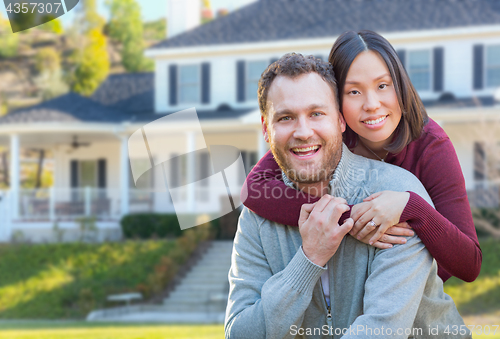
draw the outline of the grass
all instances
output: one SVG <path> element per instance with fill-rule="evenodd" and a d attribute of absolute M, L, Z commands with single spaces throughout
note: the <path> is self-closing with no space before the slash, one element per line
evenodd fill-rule
<path fill-rule="evenodd" d="M 91 244 L 85 243 L 69 244 L 21 245 L 0 245 L 0 271 L 2 275 L 0 282 L 0 318 L 9 319 L 18 318 L 44 319 L 82 318 L 92 309 L 102 306 L 106 295 L 126 291 L 135 290 L 148 276 L 165 255 L 174 247 L 174 241 L 131 241 L 120 243 Z"/>
<path fill-rule="evenodd" d="M 134 324 L 134 325 L 118 323 L 89 323 L 81 321 L 62 322 L 36 321 L 16 321 L 12 322 L 0 322 L 0 339 L 163 339 L 167 338 L 184 339 L 218 339 L 224 337 L 224 330 L 222 325 L 178 325 Z"/>

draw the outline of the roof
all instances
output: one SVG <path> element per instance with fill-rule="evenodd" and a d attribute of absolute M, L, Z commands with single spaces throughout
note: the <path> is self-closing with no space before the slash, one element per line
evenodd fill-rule
<path fill-rule="evenodd" d="M 89 99 L 72 92 L 66 94 L 30 107 L 15 110 L 0 118 L 0 124 L 29 123 L 62 122 L 111 122 L 119 120 L 122 116 L 121 112 L 109 107 L 106 107 Z"/>
<path fill-rule="evenodd" d="M 153 106 L 154 102 L 145 102 L 145 109 L 141 109 L 138 103 L 144 94 L 132 95 L 129 98 L 124 95 L 118 99 L 114 98 L 110 96 L 108 101 L 104 100 L 104 94 L 102 100 L 110 105 L 108 107 L 89 98 L 83 97 L 75 93 L 71 92 L 54 99 L 46 101 L 34 106 L 18 109 L 0 118 L 0 125 L 9 124 L 49 123 L 58 122 L 78 122 L 89 123 L 93 122 L 108 123 L 135 122 L 148 123 L 154 121 L 163 116 L 174 112 L 167 112 L 163 114 L 154 112 L 153 108 L 147 108 Z M 256 109 L 233 109 L 226 105 L 222 105 L 214 110 L 197 110 L 199 120 L 222 119 L 236 119 Z M 136 100 L 138 101 L 130 105 L 130 109 L 124 104 Z M 108 84 L 112 84 L 118 77 L 114 77 Z M 123 79 L 128 78 L 124 75 Z M 128 83 L 127 79 L 124 83 Z"/>
<path fill-rule="evenodd" d="M 500 24 L 500 1 L 494 0 L 348 0 L 259 0 L 225 16 L 186 32 L 163 41 L 149 48 L 151 50 L 165 48 L 260 42 L 282 40 L 330 37 L 338 35 L 348 30 L 356 30 L 367 29 L 383 33 L 487 25 Z"/>
<path fill-rule="evenodd" d="M 150 72 L 148 73 L 133 73 L 113 74 L 108 76 L 107 78 L 92 95 L 91 99 L 105 106 L 112 107 L 123 112 L 150 112 L 154 111 L 154 73 Z"/>

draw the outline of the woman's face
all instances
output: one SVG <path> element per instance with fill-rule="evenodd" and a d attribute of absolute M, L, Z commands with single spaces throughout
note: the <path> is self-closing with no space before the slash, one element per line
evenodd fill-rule
<path fill-rule="evenodd" d="M 384 60 L 378 53 L 371 51 L 367 51 L 359 54 L 352 63 L 348 71 L 343 92 L 343 101 L 342 110 L 345 120 L 348 125 L 360 138 L 365 145 L 373 149 L 381 149 L 392 141 L 392 136 L 401 119 L 401 111 L 392 79 L 388 68 Z"/>

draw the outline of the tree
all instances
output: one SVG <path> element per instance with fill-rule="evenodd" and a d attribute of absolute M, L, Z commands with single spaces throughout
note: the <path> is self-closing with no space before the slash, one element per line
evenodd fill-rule
<path fill-rule="evenodd" d="M 19 42 L 19 38 L 18 34 L 15 34 L 11 32 L 9 21 L 3 18 L 0 11 L 0 58 L 8 58 L 16 56 L 17 54 Z"/>
<path fill-rule="evenodd" d="M 82 34 L 80 37 L 80 48 L 73 53 L 71 59 L 73 66 L 69 81 L 71 88 L 73 91 L 86 96 L 90 96 L 93 92 L 107 76 L 109 71 L 110 65 L 106 39 L 102 32 L 105 21 L 97 12 L 96 5 L 96 0 L 83 0 L 79 2 L 82 4 L 77 12 L 77 18 L 75 24 L 76 29 Z"/>
<path fill-rule="evenodd" d="M 85 96 L 90 96 L 94 91 L 108 75 L 110 64 L 108 54 L 106 48 L 106 39 L 102 33 L 97 29 L 93 29 L 87 33 L 88 40 L 75 70 L 72 81 L 71 89 L 75 92 L 79 93 Z"/>
<path fill-rule="evenodd" d="M 34 80 L 35 83 L 40 90 L 44 100 L 51 99 L 67 92 L 68 88 L 67 84 L 63 81 L 63 73 L 61 67 L 61 62 L 59 53 L 53 47 L 46 47 L 39 50 L 35 57 L 35 67 L 39 75 Z"/>
<path fill-rule="evenodd" d="M 121 54 L 122 60 L 122 64 L 127 71 L 132 72 L 151 70 L 153 65 L 152 61 L 143 56 L 144 47 L 143 34 L 143 26 L 141 18 L 140 5 L 134 0 L 107 0 L 106 3 L 110 10 L 110 20 L 108 26 L 108 33 L 111 38 L 122 44 Z"/>

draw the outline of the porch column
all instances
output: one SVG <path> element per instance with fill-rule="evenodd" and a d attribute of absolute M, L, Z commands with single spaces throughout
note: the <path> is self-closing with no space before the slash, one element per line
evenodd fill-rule
<path fill-rule="evenodd" d="M 195 212 L 195 199 L 196 191 L 194 185 L 188 185 L 195 182 L 196 178 L 196 161 L 194 152 L 196 144 L 196 136 L 195 132 L 191 131 L 187 132 L 186 136 L 187 142 L 186 140 L 187 164 L 187 184 L 188 182 L 187 190 L 188 188 L 187 195 L 187 206 L 189 212 Z"/>
<path fill-rule="evenodd" d="M 129 210 L 129 169 L 128 144 L 128 136 L 122 134 L 121 139 L 121 146 L 120 169 L 120 179 L 121 211 L 121 215 L 128 214 Z"/>
<path fill-rule="evenodd" d="M 10 169 L 10 186 L 12 206 L 12 219 L 19 219 L 19 201 L 20 179 L 20 162 L 19 155 L 20 151 L 19 140 L 19 136 L 16 134 L 11 134 L 10 139 L 10 162 L 11 160 Z"/>
<path fill-rule="evenodd" d="M 266 141 L 265 140 L 261 129 L 259 129 L 257 134 L 258 150 L 258 159 L 260 159 L 265 155 L 268 150 L 268 146 Z"/>

